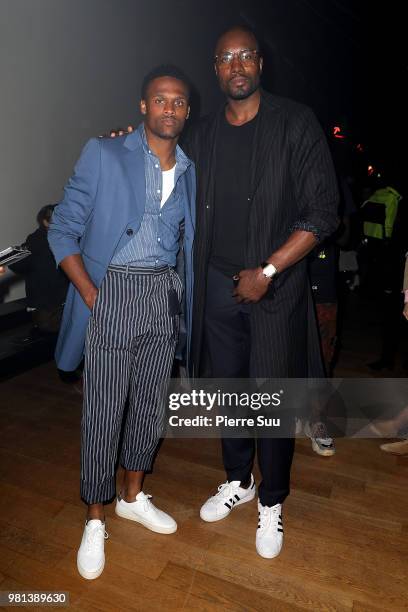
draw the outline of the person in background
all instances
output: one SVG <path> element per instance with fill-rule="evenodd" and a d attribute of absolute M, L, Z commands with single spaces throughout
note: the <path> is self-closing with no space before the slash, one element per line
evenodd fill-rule
<path fill-rule="evenodd" d="M 385 452 L 398 455 L 408 455 L 408 439 L 403 439 L 403 440 L 396 442 L 382 444 L 380 447 Z M 405 260 L 405 265 L 403 281 L 403 288 L 404 304 L 402 314 L 406 321 L 404 325 L 407 325 L 408 317 L 408 253 L 406 253 Z M 401 430 L 404 428 L 408 432 L 408 406 L 399 416 L 397 421 L 393 423 L 394 428 L 397 427 Z"/>
<path fill-rule="evenodd" d="M 341 223 L 336 232 L 313 250 L 308 257 L 309 271 L 319 330 L 321 349 L 326 376 L 330 378 L 333 374 L 334 362 L 337 340 L 338 306 L 338 267 L 340 247 L 347 246 L 350 234 L 350 217 L 355 213 L 356 209 L 348 182 L 345 178 L 339 177 L 338 181 L 339 185 L 340 201 L 338 213 Z M 331 456 L 335 454 L 335 444 L 327 429 L 326 415 L 312 410 L 310 421 L 305 423 L 304 428 L 305 434 L 311 438 L 312 448 L 316 453 L 322 456 Z"/>
<path fill-rule="evenodd" d="M 382 335 L 381 350 L 379 358 L 367 365 L 374 372 L 392 371 L 398 367 L 398 355 L 400 345 L 405 353 L 402 357 L 402 368 L 405 374 L 408 372 L 408 355 L 406 349 L 403 345 L 407 338 L 407 330 L 401 315 L 401 311 L 404 307 L 401 291 L 401 279 L 404 273 L 405 254 L 408 248 L 408 209 L 405 199 L 399 196 L 397 209 L 391 227 L 385 226 L 386 234 L 385 240 L 377 237 L 366 239 L 372 242 L 377 250 L 377 259 L 373 260 L 371 265 L 373 274 L 370 278 L 370 289 L 377 292 L 377 298 L 381 299 L 382 323 Z M 374 195 L 370 197 L 369 201 L 380 205 L 378 194 L 384 193 L 388 194 L 397 193 L 394 189 L 389 188 L 381 190 L 377 190 Z M 378 224 L 365 222 L 374 231 L 378 228 Z M 395 211 L 395 206 L 391 209 Z"/>
<path fill-rule="evenodd" d="M 56 334 L 59 330 L 69 282 L 67 277 L 61 269 L 56 267 L 54 258 L 48 243 L 47 236 L 50 221 L 55 205 L 46 205 L 40 209 L 37 215 L 38 229 L 27 237 L 24 246 L 32 253 L 28 257 L 8 266 L 13 272 L 24 277 L 27 303 L 27 308 L 31 313 L 35 333 L 46 334 Z"/>

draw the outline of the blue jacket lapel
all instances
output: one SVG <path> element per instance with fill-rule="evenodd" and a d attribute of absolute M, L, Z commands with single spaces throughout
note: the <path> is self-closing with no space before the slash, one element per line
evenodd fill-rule
<path fill-rule="evenodd" d="M 133 217 L 138 217 L 144 214 L 145 206 L 146 193 L 145 176 L 144 154 L 141 140 L 138 132 L 133 133 L 128 135 L 124 142 L 124 165 L 135 196 L 136 204 Z"/>

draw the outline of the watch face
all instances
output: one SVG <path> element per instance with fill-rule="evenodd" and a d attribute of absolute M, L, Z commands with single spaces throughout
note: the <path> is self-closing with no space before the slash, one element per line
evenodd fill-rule
<path fill-rule="evenodd" d="M 269 263 L 263 267 L 263 273 L 265 277 L 270 278 L 275 275 L 277 271 L 274 265 Z"/>

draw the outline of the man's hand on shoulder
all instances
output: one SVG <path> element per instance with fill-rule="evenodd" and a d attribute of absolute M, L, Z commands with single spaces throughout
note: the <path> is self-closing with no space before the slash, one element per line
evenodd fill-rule
<path fill-rule="evenodd" d="M 255 303 L 261 300 L 264 296 L 269 288 L 270 280 L 264 276 L 262 266 L 254 269 L 241 270 L 238 276 L 239 281 L 233 293 L 233 295 L 236 299 L 238 303 Z"/>
<path fill-rule="evenodd" d="M 135 129 L 133 125 L 129 124 L 126 129 L 122 128 L 117 128 L 111 129 L 108 133 L 100 135 L 99 134 L 99 138 L 114 138 L 118 136 L 123 136 L 123 135 L 132 133 Z"/>

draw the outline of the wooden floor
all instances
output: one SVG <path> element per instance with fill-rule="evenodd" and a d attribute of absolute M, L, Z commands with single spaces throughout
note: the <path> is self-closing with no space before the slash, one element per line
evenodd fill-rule
<path fill-rule="evenodd" d="M 179 527 L 175 535 L 159 535 L 114 516 L 112 505 L 107 508 L 106 570 L 98 580 L 86 582 L 76 571 L 76 554 L 83 528 L 84 508 L 78 496 L 80 397 L 73 388 L 59 381 L 51 362 L 1 384 L 0 491 L 0 590 L 62 590 L 70 593 L 70 609 L 83 611 L 172 610 L 203 611 L 348 611 L 359 612 L 408 610 L 408 458 L 399 458 L 381 453 L 378 440 L 337 440 L 337 455 L 324 459 L 313 453 L 308 440 L 298 440 L 293 469 L 292 492 L 284 506 L 285 543 L 281 556 L 271 561 L 257 556 L 254 545 L 257 517 L 256 502 L 237 508 L 227 520 L 211 524 L 201 522 L 198 513 L 199 506 L 224 478 L 218 441 L 166 440 L 159 454 L 153 475 L 146 479 L 145 491 L 153 494 L 155 503 L 175 516 Z M 347 360 L 339 364 L 340 375 L 365 375 L 346 334 L 344 350 Z"/>

